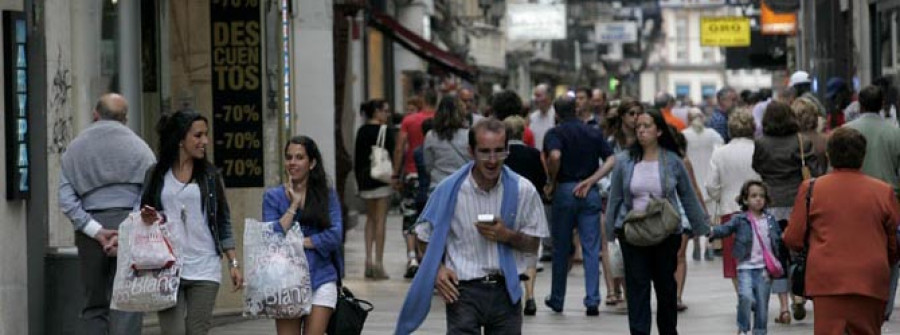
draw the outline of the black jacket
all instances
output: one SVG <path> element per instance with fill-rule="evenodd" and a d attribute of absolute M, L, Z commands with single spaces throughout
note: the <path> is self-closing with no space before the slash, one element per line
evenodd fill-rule
<path fill-rule="evenodd" d="M 221 175 L 217 168 L 211 164 L 205 163 L 204 181 L 191 180 L 197 182 L 201 193 L 202 201 L 201 207 L 206 213 L 208 226 L 216 244 L 215 248 L 220 255 L 226 250 L 235 250 L 235 241 L 233 237 L 229 206 L 225 194 L 225 186 Z M 146 171 L 144 182 L 144 190 L 142 191 L 141 206 L 148 205 L 153 207 L 159 211 L 164 211 L 161 199 L 161 194 L 163 186 L 163 173 L 158 176 L 154 173 L 158 165 L 153 165 Z"/>

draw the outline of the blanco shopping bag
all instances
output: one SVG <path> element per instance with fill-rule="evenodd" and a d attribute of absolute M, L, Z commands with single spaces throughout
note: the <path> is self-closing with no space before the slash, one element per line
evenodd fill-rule
<path fill-rule="evenodd" d="M 309 267 L 303 245 L 304 238 L 299 226 L 295 225 L 284 234 L 275 231 L 274 226 L 279 222 L 261 222 L 251 219 L 246 219 L 244 237 L 244 260 L 245 268 L 244 309 L 243 316 L 250 317 L 275 318 L 280 319 L 297 318 L 309 314 L 311 309 L 312 291 Z"/>
<path fill-rule="evenodd" d="M 180 280 L 180 264 L 177 259 L 170 266 L 162 268 L 137 270 L 134 266 L 135 242 L 135 235 L 139 232 L 152 234 L 153 230 L 159 234 L 158 238 L 163 239 L 168 246 L 171 238 L 166 227 L 155 224 L 155 230 L 143 225 L 139 211 L 129 215 L 122 223 L 119 228 L 119 240 L 117 266 L 117 271 L 114 280 L 111 304 L 111 308 L 116 310 L 134 312 L 153 312 L 169 308 L 176 305 Z M 139 242 L 143 245 L 150 240 Z"/>

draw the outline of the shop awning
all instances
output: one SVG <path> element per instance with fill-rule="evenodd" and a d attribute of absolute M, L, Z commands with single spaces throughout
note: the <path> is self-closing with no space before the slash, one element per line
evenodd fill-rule
<path fill-rule="evenodd" d="M 443 50 L 432 43 L 426 40 L 416 33 L 408 29 L 391 17 L 382 13 L 373 11 L 369 22 L 374 28 L 378 29 L 408 50 L 425 60 L 467 80 L 474 81 L 477 70 L 451 53 Z"/>

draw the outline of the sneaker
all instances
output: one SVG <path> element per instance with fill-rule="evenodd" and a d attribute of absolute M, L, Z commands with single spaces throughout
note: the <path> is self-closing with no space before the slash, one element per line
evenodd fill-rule
<path fill-rule="evenodd" d="M 552 310 L 557 313 L 561 313 L 562 312 L 562 308 L 560 307 L 558 308 L 551 305 L 549 296 L 544 300 L 545 306 L 546 306 Z"/>
<path fill-rule="evenodd" d="M 796 320 L 802 320 L 806 317 L 806 313 L 805 304 L 797 303 L 793 303 L 792 306 L 793 318 Z"/>
<path fill-rule="evenodd" d="M 587 307 L 586 312 L 586 316 L 599 316 L 599 310 L 597 306 L 590 306 L 592 307 Z"/>
<path fill-rule="evenodd" d="M 536 304 L 534 299 L 527 299 L 524 310 L 524 315 L 529 316 L 534 316 L 536 313 Z"/>
<path fill-rule="evenodd" d="M 404 278 L 410 279 L 415 277 L 415 273 L 416 274 L 418 269 L 418 265 L 414 264 L 410 264 L 409 266 L 408 264 L 406 271 L 404 275 Z"/>

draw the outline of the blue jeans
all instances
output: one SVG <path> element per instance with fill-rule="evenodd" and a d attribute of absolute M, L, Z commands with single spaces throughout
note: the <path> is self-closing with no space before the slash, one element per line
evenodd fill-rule
<path fill-rule="evenodd" d="M 753 321 L 753 335 L 762 335 L 767 333 L 767 320 L 771 283 L 765 268 L 760 269 L 738 270 L 738 291 L 739 301 L 737 309 L 737 323 L 739 331 L 744 332 L 750 331 L 750 326 L 751 305 L 755 310 Z"/>
<path fill-rule="evenodd" d="M 577 183 L 572 182 L 559 184 L 554 194 L 552 209 L 553 223 L 551 227 L 551 237 L 553 241 L 552 281 L 551 292 L 549 302 L 552 307 L 562 310 L 566 293 L 569 257 L 572 246 L 572 237 L 573 229 L 577 228 L 582 246 L 586 293 L 583 304 L 587 307 L 597 307 L 600 302 L 599 280 L 600 274 L 599 260 L 600 244 L 600 214 L 602 207 L 597 186 L 592 187 L 585 198 L 575 198 L 573 191 Z"/>

